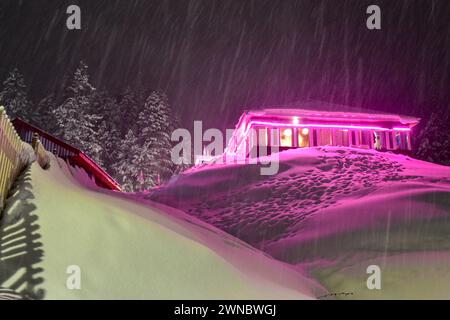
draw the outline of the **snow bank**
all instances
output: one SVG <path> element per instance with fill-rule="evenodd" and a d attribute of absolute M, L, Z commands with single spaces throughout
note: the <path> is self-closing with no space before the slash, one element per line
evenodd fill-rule
<path fill-rule="evenodd" d="M 27 142 L 22 142 L 22 150 L 20 154 L 19 155 L 20 162 L 25 166 L 27 166 L 36 160 L 36 157 L 35 152 L 30 144 L 26 143 Z"/>
<path fill-rule="evenodd" d="M 178 177 L 162 188 L 157 189 L 146 197 L 181 209 L 220 228 L 279 259 L 305 269 L 326 285 L 331 292 L 350 293 L 341 297 L 361 298 L 450 297 L 450 285 L 444 284 L 441 279 L 450 280 L 450 257 L 447 251 L 450 247 L 450 168 L 412 159 L 405 156 L 360 149 L 332 147 L 321 147 L 292 150 L 280 153 L 280 172 L 274 176 L 260 176 L 258 165 L 231 165 L 209 166 Z M 366 286 L 366 268 L 371 264 L 381 265 L 384 282 L 383 290 L 368 290 Z M 439 269 L 426 274 L 435 267 Z M 423 272 L 421 279 L 416 277 Z"/>
<path fill-rule="evenodd" d="M 151 202 L 95 188 L 83 174 L 52 157 L 50 170 L 44 171 L 35 162 L 20 178 L 12 195 L 9 199 L 0 229 L 0 287 L 8 288 L 27 297 L 53 299 L 223 299 L 307 299 L 322 295 L 327 292 L 313 281 L 301 276 L 290 266 L 275 260 L 231 236 L 207 224 L 176 210 L 162 206 L 152 207 Z M 70 265 L 81 269 L 81 290 L 69 290 L 66 284 L 71 275 L 66 273 Z M 163 210 L 169 210 L 171 214 L 167 215 Z"/>

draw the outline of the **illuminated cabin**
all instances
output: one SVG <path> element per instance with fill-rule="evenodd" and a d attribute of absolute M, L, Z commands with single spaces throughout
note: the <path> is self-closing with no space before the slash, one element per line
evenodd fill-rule
<path fill-rule="evenodd" d="M 411 150 L 411 129 L 420 122 L 420 118 L 390 114 L 366 112 L 360 110 L 356 111 L 341 111 L 332 111 L 320 110 L 320 104 L 313 109 L 295 108 L 264 109 L 246 112 L 241 116 L 225 152 L 229 156 L 236 156 L 240 158 L 246 158 L 269 154 L 272 146 L 277 147 L 280 152 L 288 149 L 321 146 L 341 146 L 407 153 Z M 332 106 L 336 110 L 336 106 Z"/>

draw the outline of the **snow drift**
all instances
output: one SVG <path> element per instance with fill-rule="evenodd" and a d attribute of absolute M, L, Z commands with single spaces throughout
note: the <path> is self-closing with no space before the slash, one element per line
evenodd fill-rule
<path fill-rule="evenodd" d="M 86 173 L 79 169 L 68 167 L 65 162 L 52 157 L 50 170 L 44 171 L 35 163 L 19 177 L 1 221 L 0 232 L 0 286 L 29 298 L 66 299 L 114 299 L 118 298 L 155 299 L 297 299 L 314 298 L 326 292 L 313 281 L 300 275 L 291 266 L 277 261 L 218 229 L 176 210 L 159 205 L 155 207 L 151 202 L 134 199 L 116 192 L 102 190 L 89 183 Z M 81 289 L 70 290 L 66 285 L 72 270 L 79 267 L 81 272 Z M 170 210 L 169 216 L 163 210 Z"/>
<path fill-rule="evenodd" d="M 332 296 L 358 298 L 450 298 L 450 251 L 450 168 L 416 160 L 405 156 L 368 150 L 336 147 L 318 147 L 292 150 L 280 153 L 280 172 L 273 176 L 260 176 L 258 165 L 210 165 L 177 177 L 165 186 L 154 190 L 146 197 L 183 210 L 239 238 L 281 260 L 306 269 L 329 289 Z M 380 265 L 383 277 L 383 290 L 368 290 L 366 286 L 367 268 L 371 264 Z"/>

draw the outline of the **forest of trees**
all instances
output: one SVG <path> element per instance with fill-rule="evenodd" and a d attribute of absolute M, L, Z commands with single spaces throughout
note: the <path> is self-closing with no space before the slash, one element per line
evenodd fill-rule
<path fill-rule="evenodd" d="M 57 99 L 53 93 L 36 103 L 29 100 L 24 78 L 17 68 L 13 69 L 3 83 L 0 93 L 0 105 L 4 105 L 10 118 L 19 117 L 58 137 L 80 149 L 90 156 L 119 182 L 125 191 L 141 191 L 157 185 L 167 180 L 179 169 L 172 163 L 170 155 L 172 144 L 170 140 L 171 132 L 179 125 L 177 116 L 171 108 L 166 94 L 160 91 L 150 91 L 140 88 L 127 88 L 117 96 L 113 96 L 104 91 L 99 91 L 90 83 L 88 66 L 81 61 L 72 78 Z"/>

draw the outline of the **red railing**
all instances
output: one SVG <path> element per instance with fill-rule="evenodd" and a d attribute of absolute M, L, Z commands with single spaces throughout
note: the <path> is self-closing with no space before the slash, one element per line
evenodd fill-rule
<path fill-rule="evenodd" d="M 39 136 L 39 139 L 46 150 L 52 152 L 57 156 L 62 158 L 69 162 L 69 164 L 83 168 L 86 172 L 94 178 L 97 185 L 104 188 L 112 190 L 121 191 L 121 186 L 97 164 L 90 158 L 80 150 L 44 131 L 34 126 L 19 118 L 15 118 L 12 122 L 22 140 L 32 144 L 33 136 L 36 132 Z"/>

